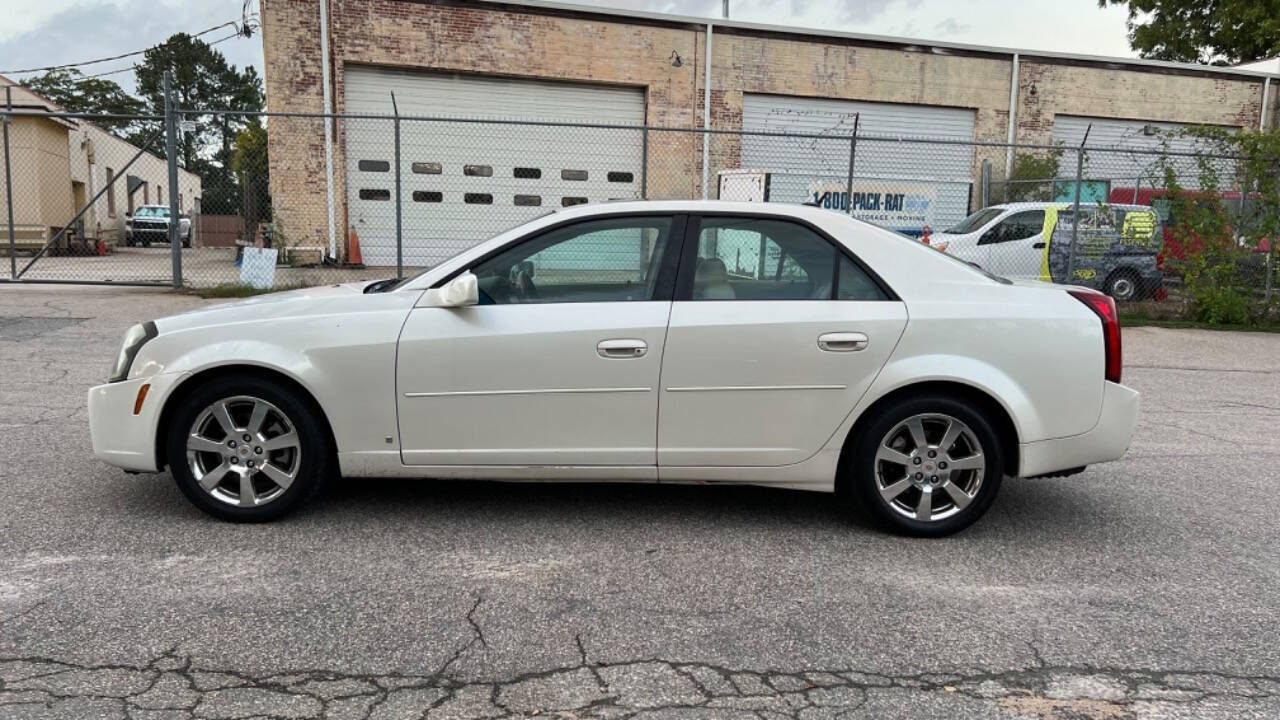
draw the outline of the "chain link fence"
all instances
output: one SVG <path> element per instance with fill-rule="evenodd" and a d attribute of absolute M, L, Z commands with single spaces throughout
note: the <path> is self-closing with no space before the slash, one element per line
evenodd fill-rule
<path fill-rule="evenodd" d="M 400 277 L 428 267 L 518 224 L 562 207 L 615 200 L 716 198 L 762 202 L 813 203 L 920 239 L 1000 276 L 1091 285 L 1125 301 L 1177 294 L 1187 257 L 1202 251 L 1178 226 L 1188 212 L 1224 211 L 1229 228 L 1247 227 L 1256 205 L 1234 172 L 1236 159 L 1208 153 L 970 142 L 942 138 L 875 136 L 842 126 L 840 135 L 618 126 L 463 118 L 173 111 L 166 116 L 108 117 L 7 108 L 4 113 L 5 203 L 0 252 L 9 256 L 8 281 L 173 285 L 200 288 L 246 284 L 279 288 Z M 1241 280 L 1269 298 L 1274 281 L 1274 252 L 1267 242 L 1247 242 L 1241 232 L 1236 247 Z M 129 142 L 102 128 L 124 122 L 133 129 Z M 1017 157 L 1016 171 L 1003 178 L 1006 157 Z M 1214 178 L 1211 189 L 1202 187 L 1207 170 Z"/>

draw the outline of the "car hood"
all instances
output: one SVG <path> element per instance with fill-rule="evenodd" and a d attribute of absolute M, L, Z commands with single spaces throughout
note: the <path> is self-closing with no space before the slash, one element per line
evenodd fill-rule
<path fill-rule="evenodd" d="M 361 299 L 376 296 L 363 294 L 364 288 L 377 280 L 311 287 L 279 292 L 275 292 L 208 306 L 156 320 L 157 328 L 161 333 L 206 326 L 249 321 L 351 311 Z M 412 306 L 417 293 L 380 293 L 379 295 L 404 295 L 406 308 Z"/>

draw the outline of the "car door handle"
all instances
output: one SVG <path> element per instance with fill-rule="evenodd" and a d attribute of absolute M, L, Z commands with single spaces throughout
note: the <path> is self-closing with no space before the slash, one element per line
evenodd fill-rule
<path fill-rule="evenodd" d="M 639 339 L 608 339 L 600 341 L 597 345 L 597 352 L 602 358 L 615 359 L 636 358 L 644 356 L 647 351 L 647 343 Z"/>
<path fill-rule="evenodd" d="M 1033 243 L 1032 248 L 1037 249 L 1042 249 L 1045 247 L 1046 243 L 1042 241 L 1042 242 Z"/>
<path fill-rule="evenodd" d="M 848 352 L 864 350 L 868 345 L 869 340 L 866 334 L 859 332 L 833 332 L 823 334 L 818 337 L 818 347 L 822 350 L 832 352 Z"/>

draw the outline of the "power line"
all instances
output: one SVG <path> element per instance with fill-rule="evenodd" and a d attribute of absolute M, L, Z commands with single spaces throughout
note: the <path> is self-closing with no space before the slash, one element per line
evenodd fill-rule
<path fill-rule="evenodd" d="M 153 46 L 145 49 L 109 57 L 79 62 L 50 66 L 24 69 L 0 70 L 0 74 L 19 74 L 50 71 L 70 68 L 122 59 L 142 54 L 157 46 Z M 231 26 L 237 29 L 235 35 L 228 37 L 234 37 L 240 35 L 246 30 L 252 31 L 248 25 L 242 26 L 233 21 L 230 21 L 208 28 L 190 36 L 199 37 L 224 27 Z"/>
<path fill-rule="evenodd" d="M 79 80 L 84 80 L 113 75 L 136 70 L 139 67 L 136 63 L 123 68 L 89 75 L 82 76 Z M 241 37 L 241 33 L 237 32 L 210 42 L 206 44 L 212 46 L 236 38 Z"/>

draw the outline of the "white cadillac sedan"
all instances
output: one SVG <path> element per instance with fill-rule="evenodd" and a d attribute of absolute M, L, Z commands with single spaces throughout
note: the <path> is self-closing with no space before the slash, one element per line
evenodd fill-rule
<path fill-rule="evenodd" d="M 134 473 L 169 469 L 184 494 L 203 511 L 230 521 L 277 519 L 302 503 L 330 476 L 753 484 L 836 493 L 891 531 L 932 537 L 963 529 L 989 509 L 1005 476 L 1066 475 L 1124 454 L 1136 424 L 1139 394 L 1121 384 L 1121 338 L 1114 302 L 1093 290 L 1003 280 L 912 240 L 828 210 L 793 205 L 684 201 L 608 203 L 554 212 L 497 236 L 409 279 L 314 288 L 263 296 L 144 323 L 129 329 L 109 381 L 88 393 L 95 456 Z"/>

